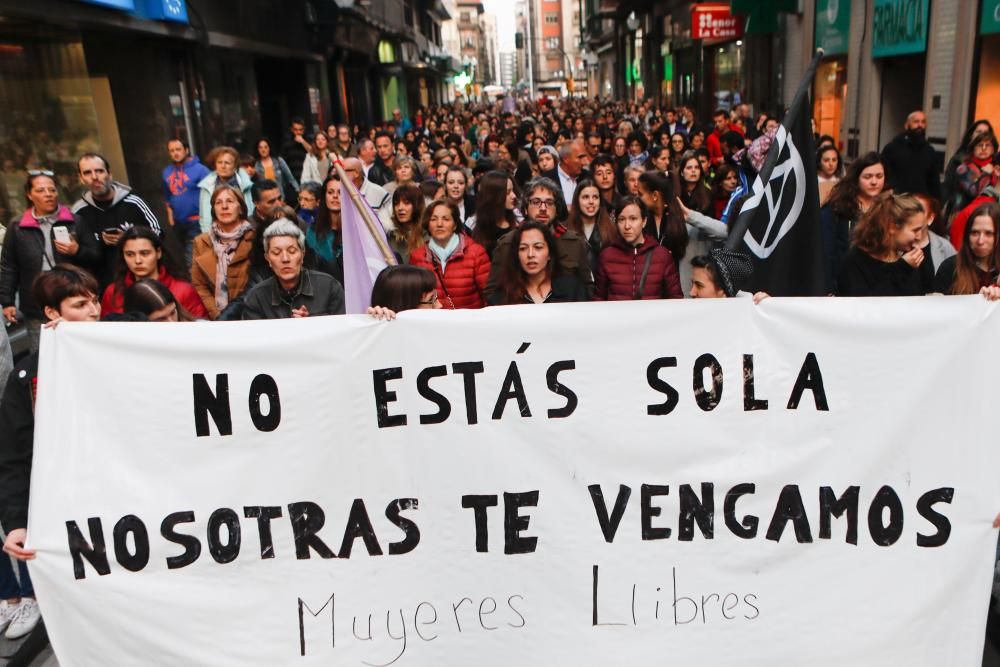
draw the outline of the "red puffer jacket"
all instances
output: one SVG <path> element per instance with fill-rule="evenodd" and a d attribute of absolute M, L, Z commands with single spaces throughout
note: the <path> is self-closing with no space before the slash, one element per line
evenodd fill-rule
<path fill-rule="evenodd" d="M 678 271 L 674 260 L 669 250 L 658 244 L 650 235 L 645 235 L 642 246 L 632 247 L 619 238 L 613 245 L 607 247 L 600 253 L 595 281 L 594 300 L 636 300 L 647 255 L 653 253 L 641 296 L 644 299 L 683 298 Z"/>
<path fill-rule="evenodd" d="M 483 246 L 474 241 L 465 234 L 461 234 L 459 246 L 447 261 L 443 271 L 436 255 L 425 245 L 415 250 L 411 255 L 410 264 L 430 270 L 436 276 L 438 297 L 442 307 L 453 309 L 474 309 L 484 307 L 486 302 L 484 296 L 491 267 L 488 255 Z"/>

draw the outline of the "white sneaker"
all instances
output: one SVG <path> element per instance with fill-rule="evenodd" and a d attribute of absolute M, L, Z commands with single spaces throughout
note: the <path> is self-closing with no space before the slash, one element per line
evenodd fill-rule
<path fill-rule="evenodd" d="M 0 601 L 0 632 L 7 628 L 7 627 L 16 616 L 19 603 L 12 603 L 6 600 Z"/>
<path fill-rule="evenodd" d="M 5 634 L 6 638 L 11 640 L 18 639 L 27 635 L 35 628 L 41 618 L 40 610 L 35 599 L 31 598 L 23 598 L 16 607 L 12 618 Z"/>

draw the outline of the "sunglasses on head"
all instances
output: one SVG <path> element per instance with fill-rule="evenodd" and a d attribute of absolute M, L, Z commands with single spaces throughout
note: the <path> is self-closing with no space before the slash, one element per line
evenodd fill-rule
<path fill-rule="evenodd" d="M 27 174 L 30 176 L 45 176 L 52 177 L 54 176 L 54 172 L 47 170 L 28 170 Z"/>

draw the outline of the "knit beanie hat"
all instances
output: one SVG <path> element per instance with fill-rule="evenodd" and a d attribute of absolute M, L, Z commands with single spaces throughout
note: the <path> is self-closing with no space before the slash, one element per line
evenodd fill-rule
<path fill-rule="evenodd" d="M 728 297 L 734 297 L 740 290 L 748 278 L 752 275 L 754 267 L 753 260 L 746 254 L 721 248 L 710 250 L 709 256 L 716 269 L 717 274 L 721 282 L 721 286 Z"/>

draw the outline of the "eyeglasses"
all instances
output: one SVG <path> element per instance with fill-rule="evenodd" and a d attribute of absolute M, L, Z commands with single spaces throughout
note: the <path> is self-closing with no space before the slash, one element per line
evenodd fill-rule
<path fill-rule="evenodd" d="M 27 174 L 30 176 L 43 176 L 52 177 L 54 176 L 54 172 L 47 170 L 28 170 Z"/>
<path fill-rule="evenodd" d="M 533 206 L 537 208 L 551 208 L 555 206 L 556 202 L 554 199 L 550 199 L 530 198 L 528 201 L 529 205 Z"/>
<path fill-rule="evenodd" d="M 432 305 L 438 302 L 438 297 L 436 292 L 434 292 L 431 297 L 427 300 L 422 300 L 418 303 L 421 305 Z"/>

